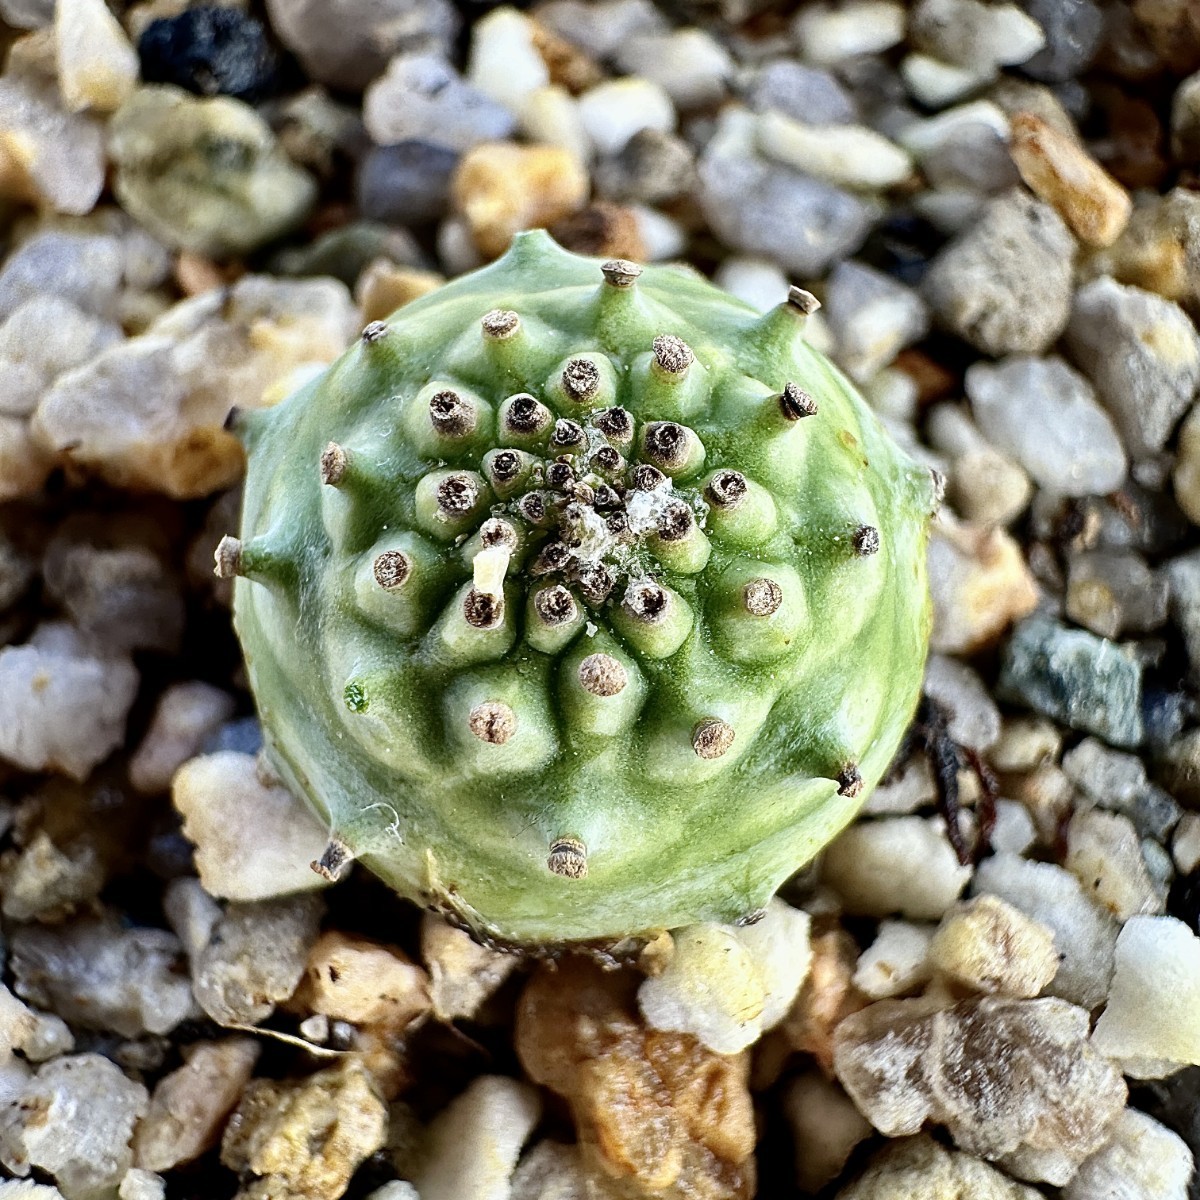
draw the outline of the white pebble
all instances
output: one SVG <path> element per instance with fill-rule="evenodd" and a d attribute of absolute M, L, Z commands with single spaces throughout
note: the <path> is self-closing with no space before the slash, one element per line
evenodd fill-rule
<path fill-rule="evenodd" d="M 542 1101 L 535 1087 L 505 1077 L 481 1076 L 458 1097 L 432 1122 L 424 1158 L 413 1180 L 421 1200 L 508 1200 L 511 1176 L 524 1143 L 541 1116 Z"/>
<path fill-rule="evenodd" d="M 97 1053 L 58 1058 L 42 1066 L 26 1085 L 16 1108 L 0 1125 L 0 1161 L 15 1173 L 28 1174 L 32 1165 L 49 1173 L 68 1197 L 79 1198 L 112 1194 L 133 1162 L 129 1143 L 136 1121 L 145 1114 L 149 1102 L 146 1087 L 127 1078 L 117 1065 Z"/>
<path fill-rule="evenodd" d="M 1144 1113 L 1126 1108 L 1113 1124 L 1109 1143 L 1083 1163 L 1074 1177 L 1063 1189 L 1063 1200 L 1186 1200 L 1194 1166 L 1193 1155 L 1181 1137 Z"/>
<path fill-rule="evenodd" d="M 1040 25 L 1017 5 L 984 3 L 980 0 L 920 0 L 909 14 L 908 32 L 910 41 L 921 50 L 953 63 L 982 72 L 999 66 L 1014 65 L 1027 61 L 1045 45 L 1046 37 Z"/>
<path fill-rule="evenodd" d="M 662 86 L 678 108 L 684 111 L 716 104 L 723 98 L 734 71 L 734 64 L 728 50 L 708 32 L 694 27 L 687 27 L 664 34 L 649 34 L 630 39 L 617 51 L 617 65 L 628 74 L 640 76 Z"/>
<path fill-rule="evenodd" d="M 1007 142 L 1010 129 L 1009 119 L 1002 109 L 991 101 L 981 100 L 958 106 L 928 118 L 914 121 L 902 128 L 897 137 L 901 145 L 920 160 L 944 147 L 965 130 L 980 126 Z"/>
<path fill-rule="evenodd" d="M 825 4 L 810 5 L 802 10 L 792 25 L 792 34 L 802 56 L 807 61 L 822 65 L 832 65 L 857 56 L 885 51 L 904 41 L 906 13 L 902 5 L 881 0 L 857 0 L 834 8 Z"/>
<path fill-rule="evenodd" d="M 1200 813 L 1187 811 L 1182 816 L 1175 830 L 1172 842 L 1172 854 L 1177 871 L 1184 875 L 1190 874 L 1200 866 Z"/>
<path fill-rule="evenodd" d="M 873 1000 L 900 996 L 916 988 L 928 980 L 930 973 L 928 954 L 934 931 L 932 927 L 912 924 L 908 922 L 886 920 L 881 923 L 875 940 L 859 958 L 852 981 L 857 989 Z"/>
<path fill-rule="evenodd" d="M 1024 805 L 1010 799 L 1000 798 L 996 802 L 996 813 L 990 841 L 994 851 L 998 853 L 1005 852 L 1015 855 L 1023 855 L 1037 842 L 1037 831 L 1032 817 Z"/>
<path fill-rule="evenodd" d="M 0 80 L 0 196 L 40 205 L 68 215 L 83 215 L 91 212 L 104 188 L 106 167 L 103 129 L 92 115 L 66 112 L 53 84 L 10 74 Z"/>
<path fill-rule="evenodd" d="M 534 44 L 535 24 L 529 17 L 513 8 L 506 6 L 492 10 L 473 26 L 467 80 L 483 94 L 506 107 L 515 115 L 520 115 L 532 94 L 549 83 L 549 70 Z"/>
<path fill-rule="evenodd" d="M 944 833 L 944 823 L 940 818 L 928 820 L 913 815 L 861 822 L 844 831 L 825 852 L 821 878 L 839 893 L 849 911 L 861 915 L 883 917 L 898 913 L 914 920 L 938 920 L 957 899 L 971 876 L 971 868 L 960 864 Z"/>
<path fill-rule="evenodd" d="M 906 179 L 912 173 L 912 160 L 909 154 L 878 133 L 862 126 L 846 125 L 817 126 L 805 124 L 776 111 L 765 111 L 758 116 L 757 137 L 759 149 L 770 158 L 828 182 L 851 188 L 873 190 L 890 187 Z"/>
<path fill-rule="evenodd" d="M 691 1033 L 716 1053 L 734 1054 L 751 1044 L 786 1015 L 808 971 L 810 961 L 809 916 L 774 898 L 761 922 L 744 928 L 708 923 L 685 927 L 673 933 L 674 950 L 662 974 L 645 979 L 638 991 L 638 1003 L 647 1022 L 655 1028 Z"/>
<path fill-rule="evenodd" d="M 688 236 L 681 224 L 668 215 L 646 205 L 634 204 L 629 206 L 634 216 L 640 236 L 645 248 L 646 255 L 645 262 L 659 262 L 677 258 L 682 255 L 687 245 Z"/>
<path fill-rule="evenodd" d="M 328 841 L 327 832 L 308 809 L 282 785 L 261 780 L 253 755 L 226 751 L 189 760 L 174 777 L 172 801 L 183 817 L 183 832 L 196 847 L 196 866 L 205 889 L 211 896 L 240 901 L 262 900 L 325 886 L 325 881 L 309 865 L 320 858 Z"/>
<path fill-rule="evenodd" d="M 829 325 L 837 344 L 835 355 L 838 364 L 858 383 L 864 383 L 892 362 L 901 349 L 925 335 L 929 328 L 929 313 L 918 294 L 883 273 L 852 260 L 846 260 L 836 267 L 828 280 L 825 304 Z"/>
<path fill-rule="evenodd" d="M 934 653 L 927 662 L 924 687 L 926 695 L 943 707 L 948 717 L 948 733 L 960 745 L 982 753 L 990 749 L 1000 737 L 1001 720 L 999 710 L 979 675 L 962 661 Z"/>
<path fill-rule="evenodd" d="M 1157 894 L 1142 854 L 1138 834 L 1131 820 L 1122 814 L 1094 809 L 1075 813 L 1067 833 L 1067 852 L 1062 864 L 1077 877 L 1085 891 L 1098 903 L 1123 922 L 1132 916 L 1159 913 L 1163 911 L 1163 898 Z"/>
<path fill-rule="evenodd" d="M 521 112 L 521 129 L 531 141 L 560 147 L 568 151 L 581 163 L 586 164 L 592 156 L 591 141 L 584 127 L 576 99 L 561 85 L 549 84 L 536 90 L 526 97 Z"/>
<path fill-rule="evenodd" d="M 666 133 L 673 132 L 676 122 L 675 111 L 669 96 L 661 86 L 645 79 L 625 78 L 603 82 L 586 91 L 578 100 L 580 116 L 584 127 L 598 151 L 603 154 L 614 154 L 623 149 L 633 135 L 644 129 L 653 129 Z"/>
<path fill-rule="evenodd" d="M 65 105 L 72 112 L 90 108 L 103 112 L 114 112 L 132 93 L 137 83 L 139 70 L 138 56 L 121 25 L 103 0 L 56 0 L 55 32 L 59 85 Z"/>
<path fill-rule="evenodd" d="M 1039 485 L 1060 496 L 1105 495 L 1121 486 L 1127 471 L 1126 455 L 1112 419 L 1099 404 L 1089 383 L 1059 358 L 1013 355 L 994 364 L 977 361 L 966 373 L 965 387 L 981 430 L 997 448 L 1012 455 Z"/>
<path fill-rule="evenodd" d="M 1116 943 L 1115 970 L 1107 1004 L 1094 1029 L 1092 1042 L 1099 1051 L 1118 1062 L 1125 1074 L 1134 1078 L 1160 1078 L 1184 1066 L 1200 1064 L 1200 941 L 1183 922 L 1168 916 L 1133 916 L 1123 927 Z"/>
<path fill-rule="evenodd" d="M 118 1200 L 162 1200 L 165 1195 L 165 1181 L 159 1174 L 142 1169 L 132 1168 L 127 1171 L 118 1188 Z"/>
<path fill-rule="evenodd" d="M 789 284 L 786 276 L 776 263 L 767 260 L 744 256 L 733 255 L 723 259 L 713 279 L 717 285 L 761 312 L 765 312 L 786 300 Z"/>
<path fill-rule="evenodd" d="M 977 90 L 995 76 L 995 70 L 979 70 L 945 62 L 926 54 L 910 53 L 900 63 L 900 74 L 910 95 L 925 107 L 939 109 L 964 98 Z"/>
<path fill-rule="evenodd" d="M 1060 962 L 1057 973 L 1046 991 L 1090 1010 L 1098 1006 L 1107 995 L 1112 972 L 1117 926 L 1111 917 L 1091 901 L 1072 874 L 1053 864 L 1028 861 L 1009 853 L 998 853 L 982 862 L 976 872 L 972 891 L 977 895 L 996 895 L 1052 930 Z"/>
<path fill-rule="evenodd" d="M 27 644 L 0 648 L 0 756 L 24 769 L 58 771 L 80 781 L 124 740 L 125 720 L 137 692 L 140 675 L 127 657 L 109 657 L 99 652 L 75 627 L 58 622 L 41 625 Z"/>
<path fill-rule="evenodd" d="M 233 699 L 228 693 L 202 681 L 189 681 L 171 685 L 160 697 L 148 730 L 129 763 L 129 779 L 136 790 L 150 794 L 167 791 L 175 771 L 188 759 L 197 754 L 204 743 L 221 725 L 232 717 L 235 707 Z"/>

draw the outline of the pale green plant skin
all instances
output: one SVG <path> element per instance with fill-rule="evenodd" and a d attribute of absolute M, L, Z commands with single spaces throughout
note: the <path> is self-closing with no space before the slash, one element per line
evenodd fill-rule
<path fill-rule="evenodd" d="M 898 448 L 841 374 L 803 341 L 804 293 L 764 317 L 684 268 L 609 266 L 570 254 L 537 231 L 520 236 L 502 259 L 402 308 L 286 403 L 239 419 L 249 458 L 241 538 L 223 542 L 217 570 L 238 575 L 234 613 L 273 766 L 328 824 L 332 842 L 319 868 L 331 875 L 355 857 L 404 895 L 453 915 L 483 938 L 516 945 L 605 942 L 700 920 L 748 920 L 851 819 L 894 755 L 918 699 L 930 629 L 924 546 L 937 488 L 931 475 Z"/>

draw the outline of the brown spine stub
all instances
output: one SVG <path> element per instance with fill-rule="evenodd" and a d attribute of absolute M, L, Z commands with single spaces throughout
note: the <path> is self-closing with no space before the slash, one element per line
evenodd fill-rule
<path fill-rule="evenodd" d="M 624 460 L 620 452 L 611 446 L 600 446 L 592 456 L 590 461 L 592 466 L 598 471 L 610 475 L 616 474 L 624 467 Z"/>
<path fill-rule="evenodd" d="M 624 690 L 628 683 L 628 674 L 624 665 L 611 655 L 603 653 L 594 653 L 583 659 L 578 668 L 578 677 L 581 687 L 590 694 L 599 697 L 612 697 Z"/>
<path fill-rule="evenodd" d="M 387 323 L 383 321 L 372 321 L 363 328 L 361 334 L 362 341 L 366 344 L 374 344 L 386 336 L 389 330 Z"/>
<path fill-rule="evenodd" d="M 397 590 L 403 587 L 411 576 L 412 565 L 410 559 L 399 550 L 388 550 L 377 556 L 373 564 L 373 575 L 380 587 L 389 591 Z"/>
<path fill-rule="evenodd" d="M 613 259 L 603 263 L 600 268 L 605 281 L 608 285 L 618 288 L 626 288 L 631 287 L 642 273 L 642 267 L 628 260 L 620 259 Z"/>
<path fill-rule="evenodd" d="M 647 426 L 644 444 L 646 454 L 656 465 L 665 470 L 678 469 L 682 468 L 688 460 L 689 444 L 687 430 L 676 422 L 668 421 L 658 421 Z"/>
<path fill-rule="evenodd" d="M 471 733 L 482 742 L 493 745 L 502 745 L 508 742 L 517 730 L 517 717 L 510 706 L 502 702 L 488 701 L 475 706 L 470 712 L 468 722 Z"/>
<path fill-rule="evenodd" d="M 858 765 L 852 762 L 847 764 L 842 768 L 837 777 L 838 789 L 838 795 L 849 798 L 855 798 L 863 791 L 864 783 Z"/>
<path fill-rule="evenodd" d="M 561 418 L 556 421 L 554 431 L 551 438 L 551 445 L 557 449 L 572 449 L 581 445 L 587 440 L 583 428 L 576 422 L 565 418 Z"/>
<path fill-rule="evenodd" d="M 813 294 L 797 286 L 793 285 L 788 288 L 787 304 L 803 315 L 808 316 L 821 308 L 821 303 Z"/>
<path fill-rule="evenodd" d="M 662 620 L 668 611 L 670 599 L 668 593 L 654 581 L 646 579 L 635 582 L 627 589 L 622 603 L 627 613 L 636 620 L 650 624 L 656 623 Z"/>
<path fill-rule="evenodd" d="M 330 840 L 319 859 L 310 863 L 311 869 L 321 877 L 332 883 L 338 881 L 347 864 L 353 860 L 354 855 L 346 844 L 335 837 Z"/>
<path fill-rule="evenodd" d="M 691 742 L 694 752 L 702 759 L 711 760 L 723 757 L 732 746 L 736 733 L 731 725 L 715 717 L 706 717 L 697 722 L 692 731 Z"/>
<path fill-rule="evenodd" d="M 463 603 L 463 616 L 467 623 L 475 628 L 483 630 L 493 629 L 500 624 L 503 616 L 503 603 L 502 598 L 472 588 L 465 597 Z"/>
<path fill-rule="evenodd" d="M 241 573 L 242 545 L 240 539 L 227 534 L 219 542 L 214 553 L 214 573 L 217 578 L 224 579 L 232 579 Z"/>
<path fill-rule="evenodd" d="M 583 563 L 575 567 L 570 574 L 588 601 L 594 605 L 601 605 L 607 600 L 616 584 L 616 580 L 611 571 L 602 563 Z"/>
<path fill-rule="evenodd" d="M 490 461 L 490 473 L 495 481 L 499 483 L 506 483 L 516 478 L 520 471 L 522 465 L 520 456 L 512 451 L 502 451 L 494 456 Z"/>
<path fill-rule="evenodd" d="M 766 578 L 758 578 L 747 583 L 743 589 L 743 603 L 747 612 L 753 616 L 764 617 L 772 615 L 780 608 L 783 598 L 783 593 L 779 584 L 774 580 Z"/>
<path fill-rule="evenodd" d="M 503 546 L 513 553 L 517 550 L 519 543 L 517 532 L 510 522 L 501 518 L 489 518 L 480 526 L 479 533 L 482 546 L 489 548 Z"/>
<path fill-rule="evenodd" d="M 705 491 L 705 498 L 716 507 L 727 510 L 735 508 L 747 493 L 747 480 L 739 471 L 723 470 L 714 475 Z"/>
<path fill-rule="evenodd" d="M 557 584 L 536 593 L 534 601 L 534 609 L 538 616 L 547 626 L 554 627 L 568 623 L 578 616 L 578 607 L 574 598 L 568 589 Z"/>
<path fill-rule="evenodd" d="M 592 419 L 593 425 L 612 441 L 622 444 L 627 444 L 632 441 L 634 430 L 634 422 L 630 413 L 624 408 L 617 406 L 596 413 Z"/>
<path fill-rule="evenodd" d="M 515 336 L 520 328 L 520 319 L 516 311 L 496 309 L 490 311 L 482 318 L 481 327 L 485 337 L 494 340 L 504 340 Z"/>
<path fill-rule="evenodd" d="M 547 861 L 547 867 L 553 874 L 567 879 L 578 880 L 585 878 L 588 870 L 586 845 L 579 838 L 567 836 L 558 838 L 551 844 Z"/>
<path fill-rule="evenodd" d="M 607 484 L 600 484 L 594 490 L 593 503 L 597 511 L 601 512 L 611 510 L 617 507 L 621 501 L 620 495 L 614 488 Z"/>
<path fill-rule="evenodd" d="M 533 525 L 542 525 L 547 519 L 547 511 L 545 499 L 539 493 L 530 492 L 522 496 L 518 503 L 518 509 L 523 517 Z"/>
<path fill-rule="evenodd" d="M 695 517 L 689 506 L 682 501 L 676 501 L 665 505 L 656 522 L 656 532 L 663 541 L 670 542 L 680 541 L 690 533 L 695 524 Z"/>
<path fill-rule="evenodd" d="M 648 464 L 640 464 L 632 471 L 631 482 L 634 489 L 647 492 L 653 491 L 664 485 L 667 481 L 667 476 L 657 468 Z"/>
<path fill-rule="evenodd" d="M 521 393 L 511 398 L 504 411 L 504 424 L 507 431 L 513 434 L 525 436 L 533 436 L 540 433 L 549 426 L 552 416 L 548 409 L 530 394 Z"/>
<path fill-rule="evenodd" d="M 655 362 L 662 371 L 672 375 L 684 375 L 694 361 L 694 354 L 689 345 L 679 337 L 669 334 L 655 336 L 653 343 L 653 351 Z"/>
<path fill-rule="evenodd" d="M 439 507 L 445 514 L 457 516 L 469 512 L 479 499 L 479 491 L 475 482 L 469 475 L 449 475 L 438 484 L 436 491 L 436 500 Z"/>
<path fill-rule="evenodd" d="M 477 423 L 477 415 L 475 408 L 454 391 L 446 390 L 437 393 L 430 399 L 429 408 L 431 422 L 435 430 L 443 436 L 454 438 L 464 437 L 473 432 Z"/>
<path fill-rule="evenodd" d="M 575 482 L 575 473 L 569 464 L 564 462 L 553 462 L 546 468 L 546 482 L 554 490 L 564 492 Z"/>
<path fill-rule="evenodd" d="M 855 554 L 861 557 L 869 556 L 878 552 L 881 544 L 879 532 L 876 527 L 864 524 L 856 529 L 852 537 L 852 541 Z"/>
<path fill-rule="evenodd" d="M 815 415 L 818 410 L 818 406 L 814 398 L 805 390 L 793 382 L 787 382 L 779 399 L 780 410 L 787 421 L 795 421 Z"/>
<path fill-rule="evenodd" d="M 561 383 L 565 396 L 579 404 L 584 404 L 591 400 L 598 390 L 601 380 L 600 370 L 592 361 L 582 358 L 577 358 L 569 361 L 564 368 L 561 377 Z"/>
<path fill-rule="evenodd" d="M 570 552 L 567 546 L 560 541 L 555 541 L 544 545 L 528 568 L 532 576 L 536 577 L 562 570 L 570 559 Z"/>
<path fill-rule="evenodd" d="M 340 485 L 344 479 L 348 468 L 348 455 L 345 449 L 337 443 L 330 441 L 321 454 L 319 462 L 320 476 L 323 484 L 336 487 Z"/>

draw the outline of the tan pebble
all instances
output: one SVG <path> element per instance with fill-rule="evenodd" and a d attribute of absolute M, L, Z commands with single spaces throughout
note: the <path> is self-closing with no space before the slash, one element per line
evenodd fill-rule
<path fill-rule="evenodd" d="M 184 1050 L 185 1064 L 158 1082 L 151 1099 L 148 1112 L 137 1127 L 133 1141 L 134 1160 L 137 1167 L 153 1171 L 164 1171 L 193 1160 L 217 1143 L 223 1122 L 237 1103 L 250 1078 L 259 1053 L 258 1043 L 250 1038 L 236 1037 L 217 1042 L 199 1042 Z"/>
<path fill-rule="evenodd" d="M 465 217 L 477 249 L 488 258 L 502 254 L 515 234 L 524 229 L 550 225 L 576 211 L 586 202 L 590 184 L 586 172 L 570 153 L 560 148 L 542 145 L 524 146 L 509 142 L 493 142 L 476 146 L 463 157 L 455 174 L 451 191 L 456 209 Z"/>
<path fill-rule="evenodd" d="M 1051 929 L 997 897 L 985 894 L 956 907 L 943 918 L 929 948 L 929 957 L 933 966 L 958 983 L 977 991 L 1027 998 L 1037 996 L 1052 980 L 1058 968 L 1058 958 Z"/>
<path fill-rule="evenodd" d="M 648 1030 L 635 1017 L 633 992 L 636 982 L 627 972 L 609 973 L 581 959 L 567 959 L 557 970 L 541 969 L 528 984 L 517 1009 L 516 1049 L 529 1078 L 565 1096 L 574 1116 L 585 1165 L 608 1179 L 625 1177 L 630 1195 L 690 1196 L 748 1200 L 754 1195 L 755 1118 L 748 1088 L 748 1055 L 717 1055 L 686 1034 Z"/>
<path fill-rule="evenodd" d="M 827 1074 L 832 1070 L 834 1030 L 844 1018 L 864 1008 L 869 1002 L 852 983 L 858 957 L 858 947 L 849 934 L 837 929 L 812 938 L 812 956 L 809 974 L 781 1028 L 795 1050 L 812 1055 Z"/>
<path fill-rule="evenodd" d="M 435 272 L 400 266 L 387 258 L 379 258 L 370 263 L 360 275 L 356 285 L 355 298 L 359 306 L 364 324 L 385 319 L 398 309 L 412 301 L 434 290 L 445 282 L 445 277 Z"/>
<path fill-rule="evenodd" d="M 1011 122 L 1010 153 L 1024 181 L 1039 198 L 1052 205 L 1081 240 L 1091 246 L 1106 247 L 1116 241 L 1129 221 L 1132 205 L 1129 195 L 1079 144 L 1053 128 L 1041 118 L 1029 112 L 1021 112 Z"/>
<path fill-rule="evenodd" d="M 298 1008 L 360 1026 L 376 1025 L 400 1031 L 430 1008 L 428 980 L 424 971 L 408 959 L 401 950 L 352 935 L 329 930 L 319 938 L 310 952 L 303 980 L 291 1003 Z"/>
<path fill-rule="evenodd" d="M 583 51 L 536 20 L 531 19 L 532 44 L 548 70 L 550 82 L 563 87 L 573 95 L 579 95 L 604 79 L 605 75 L 603 69 Z"/>
<path fill-rule="evenodd" d="M 1014 621 L 1031 613 L 1039 600 L 1035 580 L 1023 558 L 1019 544 L 1002 529 L 954 522 L 944 515 L 934 522 L 929 548 L 929 568 L 934 611 L 933 648 L 940 653 L 971 653 L 991 643 Z"/>
<path fill-rule="evenodd" d="M 238 1194 L 242 1198 L 291 1197 L 297 1200 L 339 1200 L 360 1164 L 385 1143 L 389 1116 L 363 1065 L 352 1057 L 342 1064 L 298 1081 L 253 1080 L 224 1131 L 220 1162 L 241 1175 L 254 1176 Z"/>
<path fill-rule="evenodd" d="M 1200 524 L 1200 408 L 1194 408 L 1183 423 L 1179 434 L 1178 453 L 1173 478 L 1174 493 L 1178 505 L 1194 524 Z"/>

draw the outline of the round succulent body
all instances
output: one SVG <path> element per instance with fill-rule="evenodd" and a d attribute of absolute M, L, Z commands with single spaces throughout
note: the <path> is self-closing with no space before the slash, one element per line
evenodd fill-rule
<path fill-rule="evenodd" d="M 237 420 L 250 455 L 241 536 L 223 541 L 217 571 L 236 575 L 235 616 L 273 764 L 330 826 L 330 846 L 317 868 L 331 875 L 355 857 L 404 894 L 456 916 L 483 937 L 516 944 L 603 941 L 700 920 L 747 920 L 851 818 L 894 754 L 918 698 L 929 630 L 924 547 L 936 482 L 893 443 L 844 378 L 802 339 L 812 298 L 800 291 L 765 317 L 685 269 L 577 258 L 539 232 L 520 236 L 505 257 L 374 323 L 332 368 L 281 405 Z"/>

